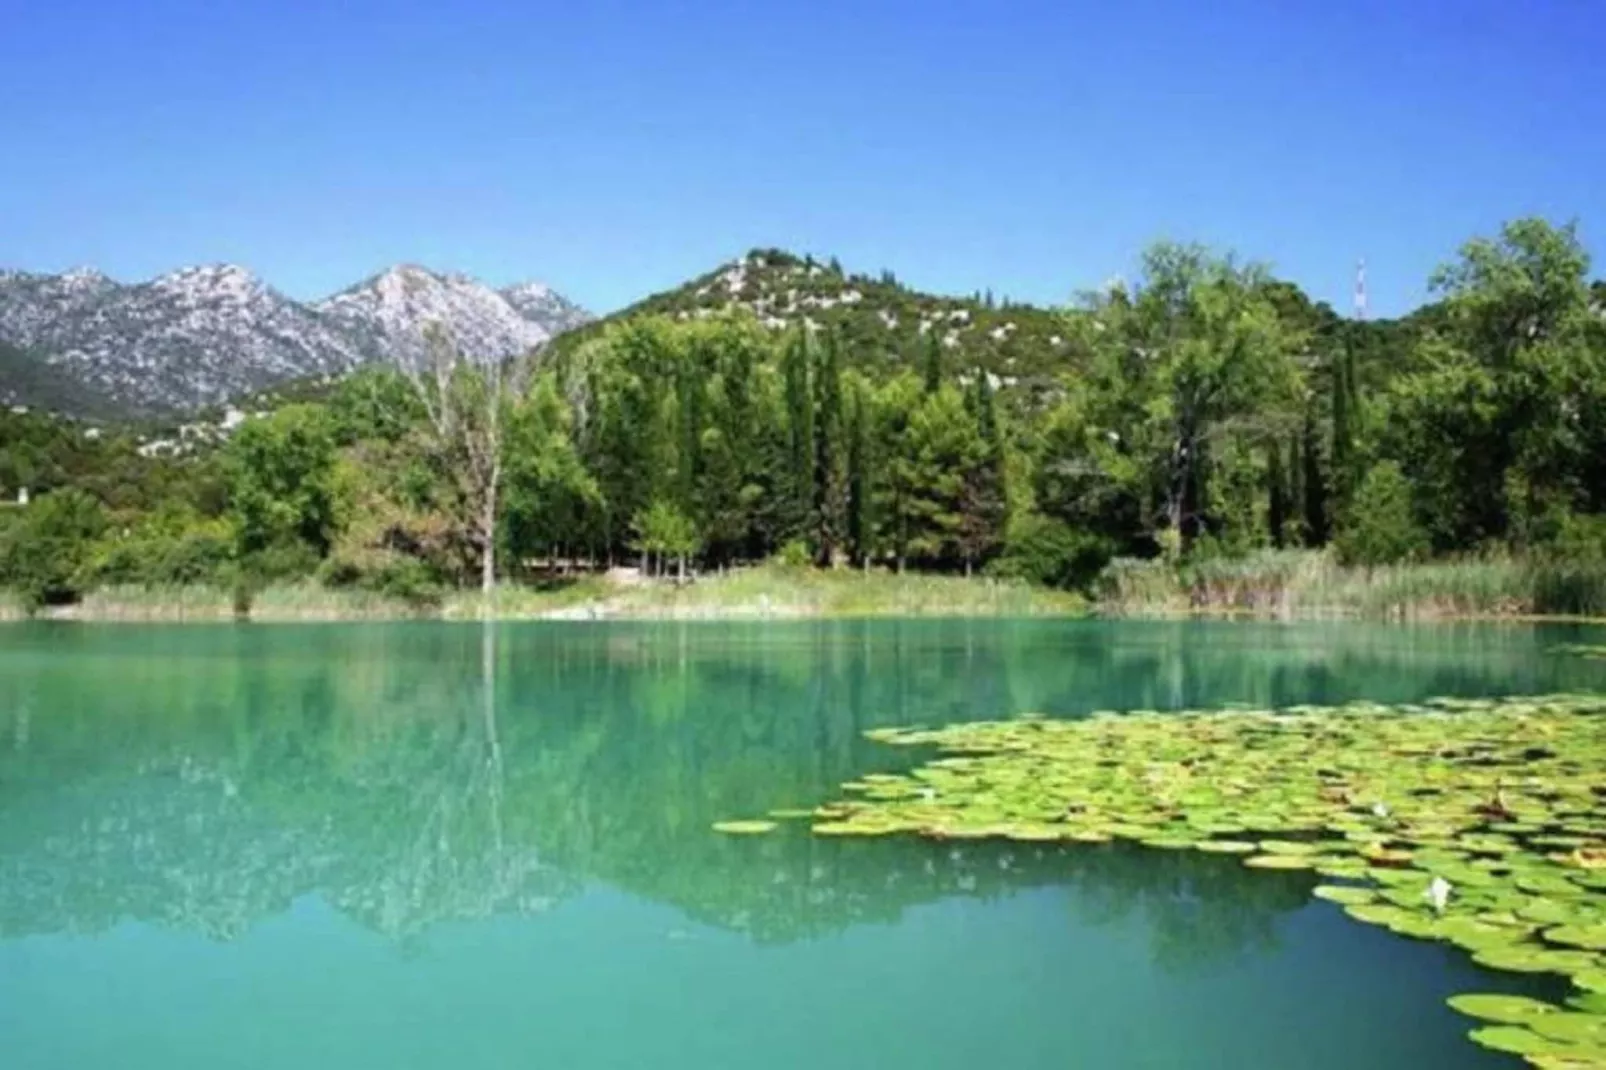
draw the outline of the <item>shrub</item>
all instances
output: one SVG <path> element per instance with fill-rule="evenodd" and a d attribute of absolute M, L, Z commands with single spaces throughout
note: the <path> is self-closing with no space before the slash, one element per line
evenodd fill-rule
<path fill-rule="evenodd" d="M 1557 517 L 1554 531 L 1550 539 L 1540 550 L 1545 557 L 1574 562 L 1606 562 L 1606 516 L 1581 514 L 1566 512 Z"/>
<path fill-rule="evenodd" d="M 1340 561 L 1345 564 L 1375 566 L 1417 559 L 1424 555 L 1428 546 L 1426 532 L 1416 520 L 1412 510 L 1410 483 L 1397 463 L 1385 462 L 1371 468 L 1357 490 L 1342 521 L 1335 543 Z"/>
<path fill-rule="evenodd" d="M 1111 543 L 1103 537 L 1075 530 L 1061 520 L 1033 513 L 1014 518 L 1007 527 L 1003 554 L 989 566 L 988 573 L 998 576 L 1021 579 L 1042 585 L 1069 589 L 1087 586 L 1112 558 Z"/>
<path fill-rule="evenodd" d="M 319 581 L 329 588 L 359 590 L 419 606 L 439 604 L 443 596 L 441 584 L 426 563 L 416 558 L 393 552 L 375 551 L 357 557 L 338 553 L 325 561 L 318 571 Z"/>
<path fill-rule="evenodd" d="M 219 583 L 231 571 L 232 545 L 231 533 L 223 522 L 171 516 L 157 517 L 133 531 L 101 539 L 92 550 L 84 571 L 85 586 L 184 586 Z"/>
<path fill-rule="evenodd" d="M 808 568 L 813 562 L 813 554 L 807 542 L 801 539 L 793 539 L 781 546 L 772 559 L 774 563 L 785 568 Z"/>
<path fill-rule="evenodd" d="M 69 488 L 46 494 L 27 506 L 19 519 L 10 523 L 0 537 L 0 585 L 14 589 L 31 607 L 75 600 L 81 593 L 85 568 L 92 546 L 104 530 L 107 521 L 99 501 L 79 490 Z"/>

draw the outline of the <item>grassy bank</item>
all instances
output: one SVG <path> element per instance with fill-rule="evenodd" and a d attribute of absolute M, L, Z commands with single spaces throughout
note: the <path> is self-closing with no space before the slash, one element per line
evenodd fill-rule
<path fill-rule="evenodd" d="M 990 579 L 880 571 L 824 570 L 764 566 L 706 578 L 688 585 L 646 584 L 619 591 L 611 597 L 576 608 L 575 614 L 636 618 L 760 618 L 914 616 L 1002 616 L 1075 615 L 1085 610 L 1085 602 L 1076 595 L 1021 583 Z"/>
<path fill-rule="evenodd" d="M 1115 561 L 1100 577 L 1094 609 L 1109 616 L 1233 615 L 1277 619 L 1341 618 L 1408 620 L 1546 617 L 1606 617 L 1606 566 L 1531 562 L 1508 557 L 1359 569 L 1339 566 L 1328 553 L 1270 550 L 1245 557 L 1169 567 L 1160 562 Z M 669 581 L 617 582 L 592 574 L 540 585 L 505 584 L 493 593 L 490 613 L 498 619 L 776 619 L 826 617 L 1079 615 L 1091 607 L 1076 594 L 991 578 L 878 571 L 830 570 L 763 565 L 677 584 Z M 478 590 L 450 591 L 414 602 L 361 590 L 329 588 L 310 582 L 269 586 L 253 595 L 247 616 L 255 621 L 318 621 L 480 617 L 485 607 Z M 205 621 L 237 618 L 235 595 L 225 588 L 201 587 L 116 587 L 92 592 L 76 605 L 50 608 L 43 614 L 54 618 L 118 621 Z M 0 620 L 25 616 L 23 602 L 0 591 Z"/>
<path fill-rule="evenodd" d="M 1085 602 L 1076 595 L 1016 582 L 981 578 L 764 566 L 702 577 L 686 585 L 663 581 L 620 583 L 589 575 L 539 586 L 501 585 L 492 596 L 491 613 L 501 619 L 780 619 L 813 617 L 1074 615 L 1085 611 Z M 270 586 L 253 595 L 247 616 L 254 621 L 317 621 L 428 618 L 469 619 L 481 616 L 485 605 L 478 591 L 451 591 L 434 600 L 410 602 L 358 590 L 328 588 L 310 583 Z M 190 621 L 229 620 L 237 617 L 234 593 L 223 588 L 198 586 L 161 588 L 117 587 L 95 591 L 75 605 L 50 608 L 41 614 L 52 618 L 111 621 Z M 21 602 L 14 602 L 15 616 L 23 616 Z"/>
<path fill-rule="evenodd" d="M 1606 617 L 1606 564 L 1525 560 L 1518 558 L 1482 558 L 1367 568 L 1343 568 L 1328 553 L 1305 551 L 1267 551 L 1236 559 L 1221 559 L 1174 567 L 1158 562 L 1115 561 L 1100 578 L 1099 609 L 1113 615 L 1160 616 L 1194 613 L 1242 614 L 1271 617 L 1317 617 L 1334 616 L 1408 620 L 1496 617 Z"/>

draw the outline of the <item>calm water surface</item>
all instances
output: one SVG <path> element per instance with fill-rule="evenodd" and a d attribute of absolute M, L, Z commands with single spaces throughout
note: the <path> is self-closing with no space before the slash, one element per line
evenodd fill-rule
<path fill-rule="evenodd" d="M 1471 1045 L 1443 997 L 1467 989 L 1557 994 L 1554 982 L 1487 974 L 1455 950 L 1395 939 L 1309 897 L 1309 876 L 1247 870 L 1230 858 L 1116 848 L 819 840 L 797 831 L 744 840 L 711 833 L 711 821 L 831 798 L 839 781 L 909 759 L 861 738 L 868 727 L 1093 710 L 1523 692 L 1606 686 L 1606 666 L 1549 653 L 1554 643 L 1603 639 L 1577 628 L 1186 624 L 888 622 L 766 625 L 0 626 L 0 1062 L 15 1068 L 719 1068 L 1343 1068 L 1516 1067 Z"/>

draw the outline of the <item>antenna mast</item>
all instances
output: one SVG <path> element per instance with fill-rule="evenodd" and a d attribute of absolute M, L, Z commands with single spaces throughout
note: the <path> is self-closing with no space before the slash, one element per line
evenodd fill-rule
<path fill-rule="evenodd" d="M 1363 258 L 1357 262 L 1356 278 L 1354 293 L 1354 317 L 1360 321 L 1365 321 L 1367 317 L 1367 298 L 1366 285 L 1365 262 Z"/>

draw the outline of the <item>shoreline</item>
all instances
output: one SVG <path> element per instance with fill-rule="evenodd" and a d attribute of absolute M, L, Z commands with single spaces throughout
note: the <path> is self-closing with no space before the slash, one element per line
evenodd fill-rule
<path fill-rule="evenodd" d="M 541 609 L 499 609 L 486 616 L 468 599 L 446 606 L 414 609 L 401 604 L 362 608 L 308 608 L 303 610 L 275 607 L 240 615 L 229 608 L 113 604 L 94 606 L 73 605 L 50 607 L 36 614 L 0 610 L 0 624 L 39 622 L 98 624 L 262 624 L 456 622 L 470 621 L 595 623 L 620 622 L 783 622 L 811 620 L 936 619 L 1002 620 L 1007 619 L 1090 620 L 1168 623 L 1199 622 L 1279 624 L 1358 623 L 1401 625 L 1502 624 L 1606 626 L 1606 617 L 1522 613 L 1426 613 L 1369 615 L 1340 608 L 1271 613 L 1225 609 L 1143 612 L 1118 611 L 1092 604 L 1077 608 L 1045 608 L 907 605 L 894 604 L 845 610 L 815 604 L 750 602 L 722 604 L 640 605 L 601 600 Z"/>
<path fill-rule="evenodd" d="M 407 599 L 304 582 L 271 585 L 252 595 L 247 612 L 239 612 L 234 592 L 220 587 L 109 588 L 91 592 L 79 602 L 45 608 L 30 616 L 21 600 L 0 590 L 0 621 L 38 620 L 95 623 L 277 623 L 493 620 L 596 621 L 768 621 L 909 618 L 992 619 L 1016 618 L 1287 623 L 1360 622 L 1407 624 L 1478 623 L 1606 625 L 1606 616 L 1533 612 L 1530 604 L 1512 598 L 1456 599 L 1434 596 L 1383 602 L 1344 599 L 1318 602 L 1289 597 L 1190 604 L 1176 598 L 1088 599 L 1078 594 L 994 577 L 760 566 L 700 577 L 689 582 L 583 574 L 538 584 L 504 584 L 491 593 L 489 610 L 479 590 L 433 591 L 425 598 Z"/>

